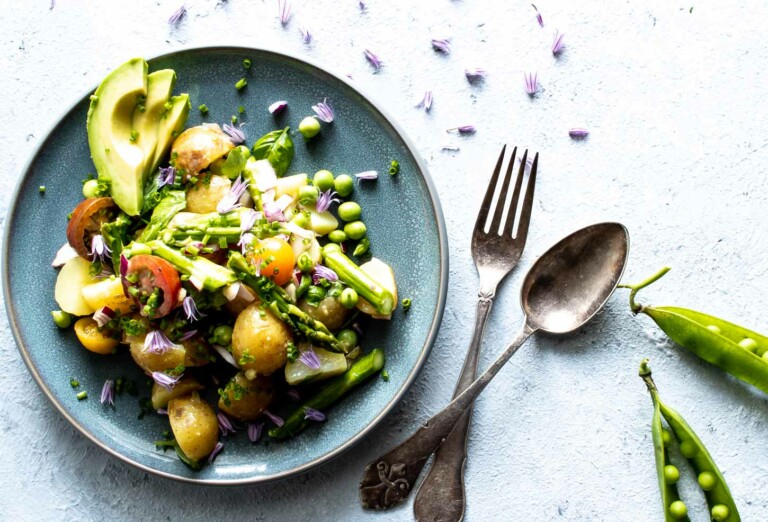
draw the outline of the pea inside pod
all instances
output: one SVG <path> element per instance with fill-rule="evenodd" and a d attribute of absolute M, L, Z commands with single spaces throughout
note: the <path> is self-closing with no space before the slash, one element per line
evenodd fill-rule
<path fill-rule="evenodd" d="M 679 442 L 681 451 L 695 472 L 706 499 L 710 511 L 718 522 L 740 522 L 740 517 L 733 498 L 722 474 L 703 443 L 681 415 L 661 401 L 648 364 L 648 359 L 644 359 L 640 366 L 639 375 L 644 380 L 653 400 L 654 408 L 652 427 L 657 472 L 666 522 L 682 520 L 688 521 L 687 508 L 680 498 L 676 484 L 679 477 L 679 469 L 672 466 L 669 459 L 668 450 L 675 441 Z M 662 416 L 670 430 L 664 430 L 662 426 Z M 670 434 L 665 437 L 665 431 Z"/>
<path fill-rule="evenodd" d="M 684 308 L 669 306 L 654 306 L 642 305 L 635 302 L 637 292 L 661 278 L 668 272 L 669 268 L 665 267 L 652 277 L 636 285 L 619 285 L 630 290 L 630 307 L 635 314 L 643 313 L 651 317 L 662 330 L 675 342 L 705 360 L 719 367 L 734 376 L 768 393 L 768 338 L 743 327 L 713 316 Z"/>

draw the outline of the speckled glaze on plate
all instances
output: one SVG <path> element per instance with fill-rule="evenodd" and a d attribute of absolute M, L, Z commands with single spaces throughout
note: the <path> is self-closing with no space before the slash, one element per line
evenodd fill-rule
<path fill-rule="evenodd" d="M 175 52 L 150 60 L 150 71 L 173 67 L 179 78 L 174 93 L 189 92 L 192 103 L 188 127 L 204 122 L 227 123 L 241 104 L 247 110 L 241 118 L 249 143 L 268 131 L 288 125 L 295 129 L 302 118 L 311 114 L 311 106 L 326 97 L 336 110 L 336 122 L 324 126 L 320 137 L 306 144 L 295 137 L 296 155 L 289 174 L 328 168 L 337 174 L 376 169 L 382 174 L 378 180 L 357 183 L 354 198 L 362 204 L 374 254 L 393 265 L 401 297 L 411 297 L 414 304 L 406 316 L 399 307 L 391 321 L 370 322 L 362 343 L 365 348 L 382 347 L 386 351 L 389 383 L 377 376 L 328 411 L 328 421 L 287 442 L 251 445 L 243 432 L 228 440 L 214 465 L 195 472 L 181 463 L 172 451 L 157 451 L 152 443 L 169 427 L 166 418 L 152 414 L 138 421 L 138 399 L 127 395 L 118 396 L 114 410 L 98 403 L 104 379 L 122 376 L 140 380 L 140 397 L 149 397 L 149 385 L 124 348 L 115 356 L 99 356 L 81 348 L 71 328 L 63 331 L 54 326 L 49 312 L 58 308 L 52 296 L 57 273 L 49 264 L 64 241 L 68 214 L 81 198 L 81 180 L 94 170 L 89 154 L 85 125 L 88 102 L 87 94 L 66 113 L 42 141 L 24 169 L 8 214 L 3 255 L 3 291 L 11 327 L 21 354 L 33 377 L 54 406 L 84 435 L 110 453 L 142 470 L 186 482 L 215 485 L 237 485 L 261 483 L 298 474 L 337 456 L 358 442 L 391 410 L 417 376 L 434 342 L 444 309 L 448 274 L 447 236 L 437 194 L 421 157 L 396 123 L 348 81 L 306 61 L 272 51 L 232 47 L 209 47 Z M 266 109 L 278 99 L 288 100 L 288 110 L 275 118 Z M 392 158 L 400 162 L 400 174 L 391 178 L 386 172 Z M 233 84 L 244 75 L 249 85 L 239 94 Z M 203 118 L 196 107 L 204 102 L 211 111 Z M 77 401 L 76 392 L 88 391 L 88 400 Z M 79 390 L 71 389 L 70 377 L 81 382 Z M 243 59 L 252 59 L 253 67 L 245 72 Z M 40 185 L 46 186 L 45 195 L 37 192 Z"/>

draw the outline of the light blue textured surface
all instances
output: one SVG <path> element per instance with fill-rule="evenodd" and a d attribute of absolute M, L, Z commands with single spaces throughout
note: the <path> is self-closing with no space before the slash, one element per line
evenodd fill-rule
<path fill-rule="evenodd" d="M 413 4 L 370 0 L 363 14 L 354 1 L 295 2 L 294 17 L 284 30 L 277 21 L 276 2 L 188 1 L 189 13 L 175 32 L 164 22 L 177 4 L 147 1 L 116 4 L 59 0 L 51 12 L 48 1 L 6 2 L 0 5 L 5 28 L 0 55 L 2 94 L 0 148 L 6 167 L 0 179 L 3 207 L 36 140 L 54 123 L 62 110 L 118 63 L 132 55 L 153 55 L 185 45 L 236 43 L 284 48 L 348 73 L 400 120 L 427 159 L 446 212 L 451 248 L 451 284 L 447 310 L 438 342 L 418 382 L 381 427 L 344 457 L 298 479 L 257 488 L 199 489 L 148 476 L 113 459 L 82 438 L 56 414 L 28 376 L 3 318 L 0 384 L 0 490 L 0 518 L 10 520 L 219 519 L 243 516 L 258 520 L 403 520 L 411 516 L 410 504 L 389 514 L 367 514 L 358 508 L 356 488 L 362 467 L 382 450 L 398 442 L 450 396 L 469 339 L 477 281 L 468 248 L 474 217 L 501 142 L 530 146 L 542 154 L 533 225 L 520 268 L 501 286 L 488 330 L 482 366 L 500 351 L 521 320 L 516 294 L 526 266 L 556 239 L 589 222 L 617 219 L 628 226 L 633 241 L 627 279 L 641 279 L 666 263 L 675 270 L 644 294 L 645 300 L 700 309 L 766 332 L 768 260 L 766 189 L 768 111 L 764 110 L 768 49 L 763 44 L 768 5 L 750 0 L 737 7 L 725 0 L 692 5 L 653 0 L 642 4 L 538 2 L 546 27 L 539 28 L 527 3 L 432 0 Z M 663 399 L 685 416 L 723 470 L 745 521 L 766 519 L 768 398 L 668 343 L 651 322 L 629 314 L 625 294 L 619 293 L 595 322 L 568 340 L 536 339 L 520 351 L 476 404 L 467 475 L 469 521 L 509 519 L 595 521 L 662 520 L 650 438 L 651 402 L 636 372 L 640 358 L 649 355 Z M 694 520 L 706 520 L 702 499 L 687 476 L 682 486 Z M 522 72 L 537 69 L 541 86 L 534 100 L 523 93 Z M 464 67 L 486 67 L 488 80 L 473 88 L 462 77 Z M 452 55 L 435 55 L 428 42 L 432 36 L 452 36 Z M 566 50 L 558 60 L 548 51 L 555 28 L 565 31 Z M 412 108 L 427 87 L 435 91 L 435 103 L 429 115 Z M 361 54 L 366 46 L 380 55 L 385 66 L 375 75 Z M 479 127 L 476 135 L 458 139 L 444 129 L 469 123 Z M 593 132 L 585 142 L 571 142 L 566 129 L 583 125 Z M 312 28 L 315 40 L 307 48 L 299 37 L 300 22 Z M 444 143 L 460 145 L 458 153 L 442 152 Z"/>

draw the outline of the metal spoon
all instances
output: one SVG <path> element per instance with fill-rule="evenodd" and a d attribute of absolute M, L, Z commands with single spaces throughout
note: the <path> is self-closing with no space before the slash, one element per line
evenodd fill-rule
<path fill-rule="evenodd" d="M 624 270 L 629 250 L 629 236 L 625 227 L 617 223 L 601 223 L 584 228 L 568 236 L 553 246 L 538 259 L 526 276 L 521 289 L 521 304 L 526 317 L 524 325 L 513 342 L 482 375 L 446 407 L 426 422 L 407 440 L 367 466 L 360 484 L 361 503 L 364 508 L 383 510 L 399 504 L 407 498 L 426 461 L 448 435 L 464 412 L 510 358 L 528 338 L 537 331 L 557 335 L 571 333 L 587 323 L 602 307 L 614 291 Z"/>

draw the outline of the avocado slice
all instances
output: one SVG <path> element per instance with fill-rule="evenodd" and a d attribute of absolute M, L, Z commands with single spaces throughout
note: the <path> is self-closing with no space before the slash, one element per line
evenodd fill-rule
<path fill-rule="evenodd" d="M 157 142 L 152 159 L 147 161 L 150 165 L 148 172 L 154 174 L 161 162 L 167 155 L 172 143 L 175 139 L 183 130 L 187 120 L 190 108 L 189 95 L 185 93 L 169 98 L 170 107 L 162 116 L 159 121 L 157 129 Z"/>
<path fill-rule="evenodd" d="M 131 141 L 133 118 L 134 111 L 137 105 L 147 94 L 147 79 L 148 65 L 143 58 L 134 58 L 119 66 L 103 80 L 91 98 L 87 119 L 87 133 L 92 159 L 99 175 L 108 178 L 111 182 L 111 193 L 116 204 L 129 215 L 138 215 L 142 206 L 144 175 L 146 171 L 146 163 L 144 151 L 137 141 Z"/>
<path fill-rule="evenodd" d="M 158 130 L 160 122 L 167 110 L 166 105 L 170 98 L 176 81 L 176 72 L 170 69 L 164 69 L 152 73 L 147 76 L 147 94 L 145 102 L 137 107 L 133 115 L 133 123 L 132 127 L 137 133 L 136 143 L 142 148 L 146 162 L 145 179 L 154 172 L 152 161 L 158 141 Z"/>

